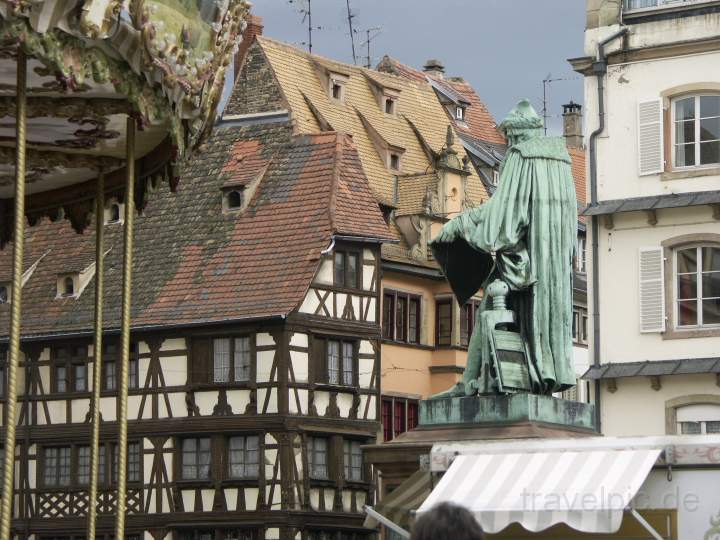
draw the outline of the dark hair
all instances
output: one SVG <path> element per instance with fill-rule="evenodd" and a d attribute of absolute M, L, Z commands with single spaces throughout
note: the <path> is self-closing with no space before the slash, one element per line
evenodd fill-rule
<path fill-rule="evenodd" d="M 472 513 L 465 508 L 451 503 L 440 503 L 419 517 L 412 528 L 410 540 L 483 540 L 484 536 L 481 528 Z"/>

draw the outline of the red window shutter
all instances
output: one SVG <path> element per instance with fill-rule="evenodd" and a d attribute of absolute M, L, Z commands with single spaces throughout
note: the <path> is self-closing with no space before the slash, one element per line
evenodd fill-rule
<path fill-rule="evenodd" d="M 407 427 L 408 431 L 409 431 L 417 427 L 418 423 L 418 403 L 414 402 L 409 402 L 407 412 Z"/>
<path fill-rule="evenodd" d="M 405 401 L 396 401 L 394 405 L 394 435 L 397 436 L 405 432 L 406 430 L 405 405 Z"/>
<path fill-rule="evenodd" d="M 382 400 L 382 417 L 383 435 L 384 441 L 392 440 L 393 436 L 392 421 L 392 400 Z"/>

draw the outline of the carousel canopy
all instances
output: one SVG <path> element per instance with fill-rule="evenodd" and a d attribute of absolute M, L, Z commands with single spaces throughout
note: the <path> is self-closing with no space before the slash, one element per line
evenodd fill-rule
<path fill-rule="evenodd" d="M 27 212 L 31 224 L 44 214 L 53 217 L 62 208 L 93 196 L 91 184 L 101 168 L 107 173 L 108 193 L 121 191 L 125 153 L 125 120 L 128 114 L 136 118 L 137 130 L 135 151 L 138 179 L 163 176 L 175 183 L 173 165 L 208 134 L 223 87 L 226 67 L 234 57 L 245 28 L 249 4 L 242 0 L 0 0 L 0 216 L 3 229 L 11 212 L 14 178 L 16 87 L 18 47 L 22 47 L 27 57 Z"/>

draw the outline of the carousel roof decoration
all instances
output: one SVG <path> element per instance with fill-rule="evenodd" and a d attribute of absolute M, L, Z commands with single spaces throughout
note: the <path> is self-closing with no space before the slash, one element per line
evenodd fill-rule
<path fill-rule="evenodd" d="M 27 195 L 26 212 L 31 226 L 42 217 L 68 217 L 79 232 L 88 225 L 94 191 L 94 181 L 100 170 L 104 171 L 107 197 L 123 197 L 126 116 L 131 115 L 136 121 L 137 207 L 142 209 L 146 195 L 159 178 L 167 179 L 174 191 L 178 180 L 178 167 L 187 152 L 198 146 L 209 134 L 223 87 L 226 68 L 237 52 L 249 13 L 249 3 L 244 0 L 0 0 L 0 244 L 10 240 L 14 175 L 17 47 L 21 45 L 27 56 Z"/>

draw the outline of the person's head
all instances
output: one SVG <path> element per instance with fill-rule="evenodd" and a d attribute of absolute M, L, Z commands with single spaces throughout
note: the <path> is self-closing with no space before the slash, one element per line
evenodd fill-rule
<path fill-rule="evenodd" d="M 410 540 L 484 540 L 483 531 L 471 512 L 460 506 L 449 503 L 441 503 L 419 517 L 412 528 Z"/>

